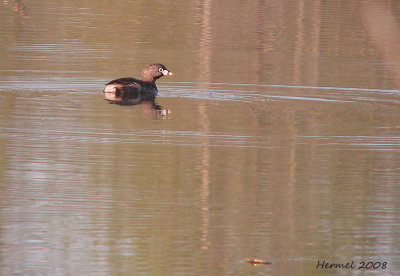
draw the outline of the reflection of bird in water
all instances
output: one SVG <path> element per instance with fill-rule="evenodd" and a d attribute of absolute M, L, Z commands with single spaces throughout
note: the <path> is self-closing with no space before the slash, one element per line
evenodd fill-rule
<path fill-rule="evenodd" d="M 145 114 L 156 115 L 156 117 L 168 115 L 169 111 L 163 109 L 155 103 L 155 98 L 158 92 L 155 81 L 165 75 L 173 75 L 173 73 L 167 69 L 163 64 L 151 64 L 144 68 L 141 80 L 134 78 L 127 77 L 113 80 L 106 84 L 106 86 L 103 92 L 106 99 L 111 103 L 122 105 L 134 105 L 141 104 L 142 110 Z"/>

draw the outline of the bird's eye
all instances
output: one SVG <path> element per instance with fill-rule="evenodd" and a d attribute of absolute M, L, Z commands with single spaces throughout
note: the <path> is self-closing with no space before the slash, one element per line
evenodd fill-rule
<path fill-rule="evenodd" d="M 163 68 L 159 68 L 159 72 L 163 72 Z"/>

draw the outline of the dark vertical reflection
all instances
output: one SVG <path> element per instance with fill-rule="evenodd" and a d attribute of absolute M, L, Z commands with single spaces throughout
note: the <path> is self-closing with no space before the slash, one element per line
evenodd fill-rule
<path fill-rule="evenodd" d="M 296 28 L 294 48 L 294 63 L 293 61 L 294 70 L 293 83 L 296 85 L 310 85 L 314 86 L 318 85 L 319 59 L 320 54 L 319 50 L 320 36 L 320 1 L 306 2 L 308 1 L 298 1 L 297 5 L 296 20 Z"/>
<path fill-rule="evenodd" d="M 361 10 L 360 8 L 362 21 L 374 46 L 383 60 L 385 68 L 390 71 L 398 87 L 400 87 L 400 48 L 397 46 L 400 45 L 400 24 L 394 13 L 394 1 L 367 1 L 362 3 Z"/>
<path fill-rule="evenodd" d="M 277 69 L 276 65 L 272 65 L 273 61 L 268 59 L 271 58 L 270 54 L 277 48 L 278 40 L 283 26 L 282 17 L 285 4 L 280 1 L 271 1 L 259 0 L 257 2 L 255 16 L 256 21 L 255 28 L 255 50 L 256 48 L 254 59 L 254 83 L 263 83 L 264 79 L 268 72 L 272 72 Z"/>

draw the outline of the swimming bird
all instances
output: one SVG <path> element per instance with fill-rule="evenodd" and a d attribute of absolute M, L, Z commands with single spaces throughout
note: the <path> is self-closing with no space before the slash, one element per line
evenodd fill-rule
<path fill-rule="evenodd" d="M 170 71 L 163 65 L 159 63 L 155 63 L 147 66 L 143 69 L 142 80 L 130 77 L 121 78 L 113 80 L 107 83 L 105 88 L 103 92 L 111 97 L 112 95 L 116 98 L 124 99 L 128 98 L 137 97 L 141 95 L 148 94 L 157 95 L 158 91 L 155 83 L 157 79 L 168 75 L 170 76 L 174 74 Z"/>
<path fill-rule="evenodd" d="M 155 81 L 163 76 L 172 75 L 174 74 L 163 65 L 158 63 L 154 64 L 151 64 L 145 67 L 142 74 L 142 80 L 129 77 L 116 79 L 107 83 L 103 92 L 106 100 L 112 104 L 125 105 L 141 105 L 143 113 L 155 119 L 163 118 L 172 112 L 167 109 L 163 109 L 162 107 L 155 103 L 155 99 L 158 92 Z"/>

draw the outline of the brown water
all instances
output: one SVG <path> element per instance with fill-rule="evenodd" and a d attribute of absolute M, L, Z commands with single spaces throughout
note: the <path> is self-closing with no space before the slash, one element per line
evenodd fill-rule
<path fill-rule="evenodd" d="M 349 274 L 400 275 L 400 3 L 396 1 L 230 1 L 229 5 L 222 1 L 84 1 L 8 1 L 0 3 L 0 242 L 0 275 L 304 275 Z M 103 84 L 111 79 L 128 76 L 139 77 L 144 66 L 154 62 L 164 63 L 176 75 L 158 80 L 159 94 L 156 102 L 173 113 L 166 116 L 149 116 L 142 106 L 123 106 L 107 103 L 102 94 Z M 318 261 L 331 263 L 372 262 L 378 269 L 316 269 Z M 252 266 L 244 258 L 261 258 L 273 264 Z"/>

